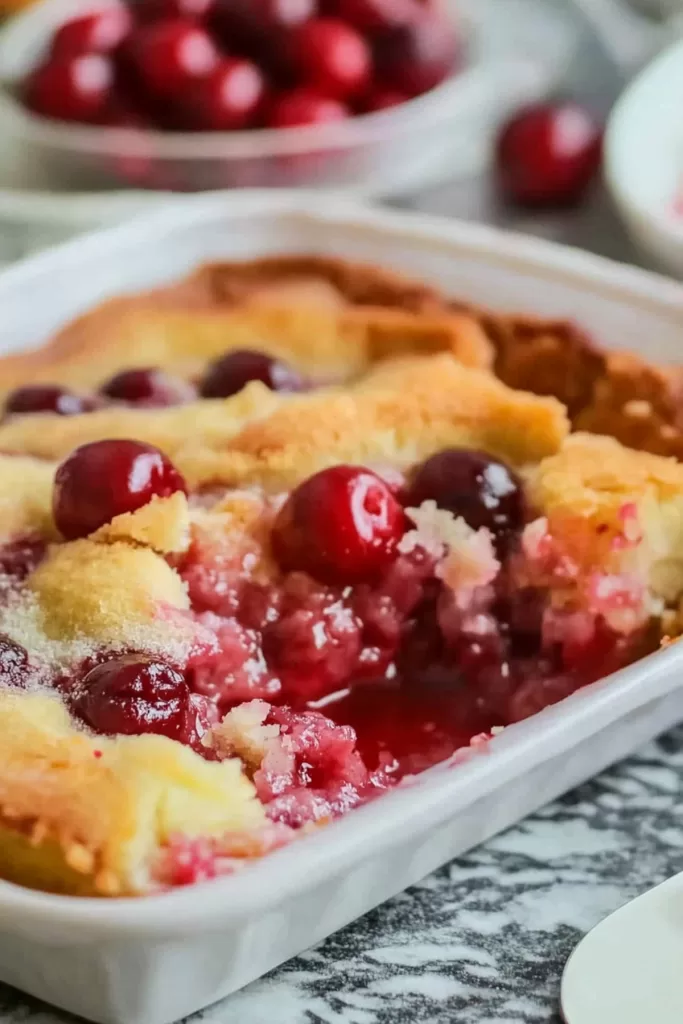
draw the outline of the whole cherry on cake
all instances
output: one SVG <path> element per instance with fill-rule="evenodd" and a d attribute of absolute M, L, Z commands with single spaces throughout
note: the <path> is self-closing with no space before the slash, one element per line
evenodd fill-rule
<path fill-rule="evenodd" d="M 165 498 L 179 491 L 186 493 L 185 481 L 167 456 L 154 446 L 131 440 L 120 439 L 92 442 L 76 448 L 59 466 L 55 475 L 53 494 L 53 515 L 57 527 L 64 537 L 70 540 L 87 536 L 119 515 L 137 510 L 156 497 Z"/>
<path fill-rule="evenodd" d="M 89 412 L 96 408 L 98 403 L 96 398 L 78 394 L 58 385 L 38 384 L 20 387 L 11 392 L 5 401 L 5 414 L 54 413 L 64 416 L 76 415 Z"/>
<path fill-rule="evenodd" d="M 82 681 L 77 708 L 86 721 L 95 731 L 105 734 L 141 735 L 148 733 L 160 734 L 172 738 L 180 738 L 188 710 L 190 692 L 183 675 L 167 663 L 141 654 L 129 654 L 101 663 L 89 671 Z"/>
<path fill-rule="evenodd" d="M 279 513 L 272 534 L 273 552 L 283 570 L 303 570 L 322 582 L 346 584 L 373 579 L 393 558 L 406 526 L 403 509 L 384 480 L 371 471 L 358 467 L 341 465 L 324 470 L 307 479 L 292 492 Z"/>
<path fill-rule="evenodd" d="M 101 393 L 109 398 L 135 405 L 139 405 L 152 408 L 176 405 L 189 401 L 196 397 L 196 391 L 193 385 L 162 370 L 152 367 L 121 371 L 100 387 Z"/>
<path fill-rule="evenodd" d="M 241 349 L 231 351 L 212 364 L 207 371 L 201 383 L 200 390 L 203 398 L 225 398 L 237 393 L 251 381 L 259 381 L 267 386 L 270 390 L 280 392 L 294 392 L 304 389 L 304 380 L 293 367 L 281 360 L 254 350 Z"/>
<path fill-rule="evenodd" d="M 521 481 L 510 467 L 486 453 L 472 450 L 447 449 L 432 456 L 416 469 L 404 501 L 407 506 L 418 506 L 428 500 L 462 518 L 474 529 L 487 528 L 500 543 L 521 530 L 525 517 L 525 505 Z"/>

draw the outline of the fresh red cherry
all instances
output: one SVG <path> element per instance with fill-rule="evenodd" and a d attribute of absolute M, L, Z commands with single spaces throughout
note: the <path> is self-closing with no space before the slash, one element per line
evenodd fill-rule
<path fill-rule="evenodd" d="M 525 507 L 522 484 L 516 474 L 503 462 L 481 451 L 446 449 L 426 460 L 417 470 L 404 498 L 406 507 L 416 507 L 426 500 L 433 500 L 439 506 L 463 518 L 473 528 L 487 527 L 502 544 L 513 533 L 521 529 L 524 523 Z"/>
<path fill-rule="evenodd" d="M 258 66 L 245 58 L 224 58 L 214 71 L 195 85 L 183 103 L 192 127 L 204 130 L 222 131 L 239 129 L 247 126 L 253 121 L 262 104 L 265 94 L 265 79 Z"/>
<path fill-rule="evenodd" d="M 407 102 L 410 98 L 407 94 L 399 90 L 386 88 L 377 88 L 369 94 L 363 103 L 363 109 L 367 112 L 377 112 L 395 107 Z"/>
<path fill-rule="evenodd" d="M 200 392 L 203 398 L 225 398 L 237 393 L 251 381 L 259 380 L 271 390 L 278 392 L 294 392 L 302 390 L 306 383 L 296 370 L 284 362 L 261 352 L 249 350 L 235 350 L 228 353 L 210 366 L 200 386 Z"/>
<path fill-rule="evenodd" d="M 289 51 L 298 78 L 303 84 L 312 86 L 324 95 L 342 100 L 361 93 L 370 78 L 372 69 L 372 53 L 363 37 L 353 28 L 340 20 L 331 18 L 318 18 L 309 20 L 291 32 L 289 42 Z"/>
<path fill-rule="evenodd" d="M 211 38 L 205 30 L 189 19 L 175 18 L 144 26 L 138 32 L 134 41 L 133 58 L 139 75 L 146 86 L 156 97 L 165 98 L 181 97 L 186 89 L 214 70 L 219 60 L 218 52 Z"/>
<path fill-rule="evenodd" d="M 215 0 L 139 0 L 135 4 L 134 8 L 137 18 L 142 22 L 151 22 L 171 18 L 183 18 L 201 20 L 210 15 L 212 10 L 215 6 Z"/>
<path fill-rule="evenodd" d="M 193 385 L 156 368 L 124 370 L 117 374 L 101 387 L 101 393 L 112 399 L 146 407 L 162 407 L 182 404 L 196 398 L 196 390 Z"/>
<path fill-rule="evenodd" d="M 122 5 L 116 4 L 68 21 L 61 25 L 54 34 L 51 46 L 52 57 L 74 56 L 90 53 L 107 53 L 116 49 L 129 34 L 132 26 L 132 18 L 128 9 Z"/>
<path fill-rule="evenodd" d="M 459 37 L 452 22 L 438 10 L 430 7 L 422 6 L 419 17 L 405 24 L 394 27 L 379 34 L 375 42 L 375 59 L 378 76 L 386 85 L 414 96 L 434 88 L 455 70 L 460 52 Z"/>
<path fill-rule="evenodd" d="M 268 120 L 269 125 L 274 128 L 285 128 L 341 122 L 350 116 L 350 111 L 343 103 L 322 95 L 315 90 L 301 87 L 278 95 L 272 103 Z"/>
<path fill-rule="evenodd" d="M 85 720 L 96 732 L 111 735 L 161 734 L 173 739 L 179 738 L 184 726 L 189 704 L 189 688 L 182 674 L 167 663 L 139 654 L 121 656 L 96 666 L 87 673 L 82 682 L 82 694 L 77 702 L 77 709 Z"/>
<path fill-rule="evenodd" d="M 71 540 L 88 535 L 121 514 L 134 511 L 150 502 L 153 497 L 167 497 L 178 491 L 187 492 L 185 481 L 165 454 L 153 446 L 132 440 L 103 440 L 82 445 L 74 450 L 59 466 L 56 472 L 53 493 L 53 514 L 56 525 L 66 539 Z"/>
<path fill-rule="evenodd" d="M 64 416 L 75 415 L 89 412 L 96 408 L 98 403 L 94 398 L 77 394 L 65 388 L 56 385 L 40 384 L 20 387 L 11 392 L 6 400 L 5 407 L 5 414 L 53 413 Z"/>
<path fill-rule="evenodd" d="M 71 57 L 59 57 L 42 64 L 29 75 L 25 88 L 25 102 L 30 109 L 43 116 L 58 120 L 87 123 L 96 121 L 105 109 L 113 90 L 114 78 L 113 66 L 109 58 L 102 54 L 87 54 Z"/>
<path fill-rule="evenodd" d="M 419 18 L 423 5 L 417 0 L 335 0 L 335 9 L 339 18 L 366 34 L 409 24 Z"/>
<path fill-rule="evenodd" d="M 372 579 L 394 558 L 397 544 L 406 529 L 404 511 L 385 482 L 374 473 L 359 467 L 343 465 L 324 470 L 307 479 L 292 492 L 278 514 L 272 533 L 273 550 L 280 567 L 286 571 L 302 570 L 324 583 L 348 584 Z"/>
<path fill-rule="evenodd" d="M 14 641 L 5 634 L 0 634 L 0 687 L 15 687 L 24 685 L 28 673 L 29 663 L 29 656 L 25 648 Z"/>
<path fill-rule="evenodd" d="M 601 128 L 590 112 L 576 103 L 564 102 L 556 104 L 548 103 L 530 105 L 523 109 L 506 123 L 498 139 L 496 151 L 496 175 L 500 192 L 508 200 L 526 207 L 569 206 L 579 202 L 599 167 L 601 155 Z"/>

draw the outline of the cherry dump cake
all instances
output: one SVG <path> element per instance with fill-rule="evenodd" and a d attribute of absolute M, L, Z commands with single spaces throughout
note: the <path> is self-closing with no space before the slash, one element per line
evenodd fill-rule
<path fill-rule="evenodd" d="M 628 449 L 611 437 L 569 431 L 578 413 L 555 398 L 513 389 L 490 371 L 503 350 L 489 314 L 459 311 L 421 286 L 347 264 L 296 260 L 207 269 L 174 289 L 112 302 L 72 325 L 40 351 L 4 359 L 5 413 L 0 429 L 0 731 L 0 872 L 4 878 L 63 893 L 109 895 L 153 892 L 221 874 L 323 825 L 402 782 L 657 648 L 664 634 L 676 632 L 683 585 L 683 465 L 659 455 Z M 498 317 L 498 334 L 514 329 Z"/>

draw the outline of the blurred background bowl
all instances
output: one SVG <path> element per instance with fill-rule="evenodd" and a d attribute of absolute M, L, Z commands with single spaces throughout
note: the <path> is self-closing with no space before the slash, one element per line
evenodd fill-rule
<path fill-rule="evenodd" d="M 189 133 L 73 125 L 37 117 L 16 100 L 13 90 L 39 59 L 57 25 L 83 11 L 83 0 L 44 0 L 12 18 L 0 37 L 0 131 L 19 150 L 26 169 L 53 190 L 115 189 L 129 186 L 165 191 L 199 191 L 241 187 L 330 188 L 384 195 L 414 188 L 442 173 L 457 177 L 482 160 L 482 152 L 500 118 L 516 104 L 538 91 L 541 85 L 539 63 L 523 58 L 487 59 L 486 44 L 474 24 L 459 16 L 460 3 L 449 4 L 448 11 L 463 35 L 463 61 L 453 74 L 428 92 L 397 107 L 336 123 L 283 129 Z M 87 9 L 111 5 L 111 0 L 95 0 Z"/>
<path fill-rule="evenodd" d="M 604 145 L 604 165 L 607 184 L 630 235 L 644 261 L 678 276 L 683 276 L 683 118 L 680 113 L 683 100 L 683 41 L 677 41 L 660 54 L 634 79 L 615 106 L 609 120 Z"/>

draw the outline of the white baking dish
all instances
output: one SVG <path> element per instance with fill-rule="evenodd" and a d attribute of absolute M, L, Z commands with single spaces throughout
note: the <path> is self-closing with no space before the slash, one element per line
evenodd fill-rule
<path fill-rule="evenodd" d="M 408 787 L 385 796 L 326 829 L 260 861 L 239 875 L 148 899 L 105 901 L 52 896 L 0 882 L 0 979 L 92 1020 L 122 1024 L 165 1024 L 227 995 L 424 876 L 437 866 L 497 832 L 624 755 L 683 717 L 683 645 L 674 645 L 500 735 L 483 751 L 458 764 L 433 769 Z M 476 302 L 577 316 L 605 342 L 647 351 L 648 357 L 674 358 L 679 350 L 683 315 L 683 286 L 574 251 L 474 226 L 402 214 L 373 212 L 312 196 L 246 193 L 227 198 L 201 197 L 180 208 L 69 244 L 5 271 L 0 277 L 0 348 L 10 350 L 36 343 L 64 320 L 107 296 L 174 278 L 203 260 L 290 251 L 319 251 L 372 260 L 416 274 Z"/>

